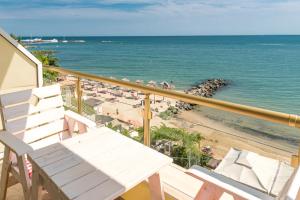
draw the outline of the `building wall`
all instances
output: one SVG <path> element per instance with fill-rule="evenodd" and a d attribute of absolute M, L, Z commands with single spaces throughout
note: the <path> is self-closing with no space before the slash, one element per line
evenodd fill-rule
<path fill-rule="evenodd" d="M 33 88 L 38 86 L 38 67 L 36 63 L 31 60 L 22 52 L 13 45 L 5 38 L 0 34 L 0 93 L 6 93 L 10 91 L 14 91 L 27 88 Z M 0 119 L 0 131 L 2 128 L 2 124 Z"/>
<path fill-rule="evenodd" d="M 37 87 L 38 83 L 37 72 L 37 65 L 14 46 L 9 42 L 2 36 L 0 36 L 0 91 L 12 90 L 20 88 L 29 87 L 34 88 L 32 87 Z"/>

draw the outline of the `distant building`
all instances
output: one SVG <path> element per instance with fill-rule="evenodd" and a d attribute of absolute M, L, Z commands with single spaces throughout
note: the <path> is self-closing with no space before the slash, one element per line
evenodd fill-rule
<path fill-rule="evenodd" d="M 95 122 L 99 125 L 109 125 L 107 124 L 112 123 L 114 125 L 118 123 L 113 121 L 115 121 L 115 119 L 109 116 L 103 115 L 96 115 L 95 118 Z"/>
<path fill-rule="evenodd" d="M 102 105 L 104 102 L 98 99 L 94 98 L 90 98 L 84 101 L 86 105 L 87 105 L 94 109 L 96 113 L 96 114 L 100 114 L 101 116 L 102 112 Z"/>

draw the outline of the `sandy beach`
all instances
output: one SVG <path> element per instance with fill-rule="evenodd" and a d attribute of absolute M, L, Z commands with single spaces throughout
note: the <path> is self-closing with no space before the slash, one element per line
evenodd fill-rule
<path fill-rule="evenodd" d="M 219 121 L 210 118 L 195 111 L 182 111 L 176 116 L 169 120 L 164 120 L 159 117 L 159 113 L 167 110 L 169 106 L 175 106 L 177 100 L 150 95 L 152 115 L 151 126 L 159 126 L 163 123 L 172 127 L 183 128 L 191 132 L 199 132 L 204 138 L 201 142 L 201 147 L 210 146 L 214 157 L 218 159 L 222 159 L 231 147 L 241 149 L 252 151 L 266 156 L 285 161 L 289 163 L 292 154 L 297 151 L 297 147 L 285 141 L 273 140 L 267 137 L 264 137 L 258 134 L 252 134 L 230 127 Z M 143 103 L 144 95 L 136 91 L 133 91 L 107 85 L 102 85 L 99 87 L 98 83 L 84 81 L 82 87 L 84 100 L 93 98 L 101 101 L 101 105 L 96 108 L 97 114 L 111 117 L 118 120 L 123 124 L 127 124 L 129 128 L 135 128 L 143 126 Z M 76 81 L 69 77 L 68 76 L 67 79 L 59 83 L 63 86 L 70 85 Z"/>

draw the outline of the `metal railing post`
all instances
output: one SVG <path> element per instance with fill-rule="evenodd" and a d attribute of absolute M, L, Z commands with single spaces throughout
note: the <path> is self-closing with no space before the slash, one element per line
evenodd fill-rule
<path fill-rule="evenodd" d="M 299 156 L 297 155 L 293 155 L 292 154 L 291 159 L 290 165 L 295 168 L 297 168 L 299 164 L 298 159 L 299 161 Z"/>
<path fill-rule="evenodd" d="M 82 98 L 81 84 L 80 77 L 78 77 L 77 80 L 76 88 L 77 92 L 77 111 L 80 115 L 82 112 L 82 102 L 81 98 L 82 100 L 81 96 Z"/>
<path fill-rule="evenodd" d="M 300 147 L 299 145 L 298 153 L 297 162 L 297 166 L 299 166 L 300 164 Z"/>
<path fill-rule="evenodd" d="M 300 147 L 299 145 L 298 154 L 297 156 L 296 154 L 297 160 L 297 165 L 294 167 L 296 167 L 300 166 Z"/>
<path fill-rule="evenodd" d="M 292 167 L 297 168 L 299 165 L 300 167 L 300 147 L 299 145 L 298 154 L 297 155 L 293 155 L 291 156 L 291 160 L 290 164 Z"/>
<path fill-rule="evenodd" d="M 152 116 L 151 112 L 150 103 L 150 94 L 145 94 L 144 103 L 144 117 L 143 121 L 144 135 L 144 143 L 146 146 L 150 146 L 150 120 Z"/>

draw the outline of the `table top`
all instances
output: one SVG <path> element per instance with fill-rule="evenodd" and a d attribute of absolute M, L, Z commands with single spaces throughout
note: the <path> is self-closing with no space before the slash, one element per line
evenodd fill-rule
<path fill-rule="evenodd" d="M 141 182 L 157 172 L 163 167 L 171 163 L 172 159 L 125 136 L 110 129 L 105 127 L 93 129 L 87 133 L 75 137 L 46 147 L 32 152 L 28 156 L 30 161 L 40 168 L 40 173 L 44 178 L 46 177 L 56 185 L 57 189 L 68 199 L 82 200 L 87 199 L 91 200 L 96 199 L 113 199 L 121 195 Z"/>

